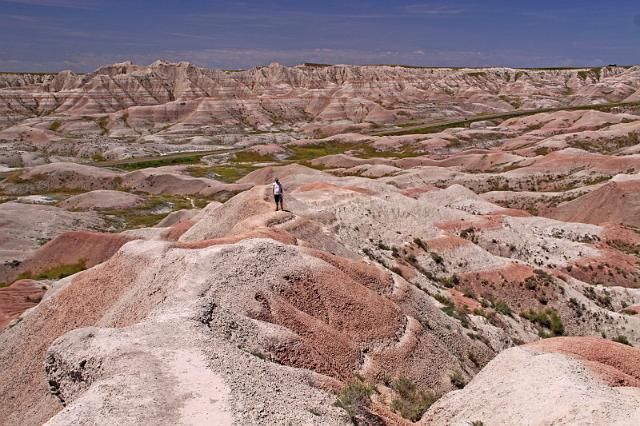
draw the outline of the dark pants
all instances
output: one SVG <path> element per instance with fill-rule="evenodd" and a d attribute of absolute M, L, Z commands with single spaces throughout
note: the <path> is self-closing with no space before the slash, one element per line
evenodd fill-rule
<path fill-rule="evenodd" d="M 282 210 L 283 208 L 283 198 L 282 194 L 274 194 L 274 198 L 276 205 L 276 209 L 278 209 L 278 204 Z"/>

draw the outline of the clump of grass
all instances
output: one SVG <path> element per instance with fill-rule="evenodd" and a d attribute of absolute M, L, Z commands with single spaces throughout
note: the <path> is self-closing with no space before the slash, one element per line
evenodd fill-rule
<path fill-rule="evenodd" d="M 504 315 L 511 316 L 512 314 L 512 310 L 506 301 L 500 299 L 494 302 L 493 303 L 493 307 L 495 311 L 499 313 Z"/>
<path fill-rule="evenodd" d="M 49 129 L 50 131 L 54 131 L 55 132 L 59 130 L 62 125 L 62 123 L 56 120 L 57 121 L 54 121 L 50 124 Z"/>
<path fill-rule="evenodd" d="M 266 356 L 260 351 L 256 349 L 254 349 L 249 351 L 250 354 L 262 360 L 266 360 Z"/>
<path fill-rule="evenodd" d="M 387 251 L 392 251 L 392 248 L 386 244 L 381 240 L 380 239 L 376 245 L 380 250 Z"/>
<path fill-rule="evenodd" d="M 456 388 L 461 389 L 465 387 L 466 383 L 462 374 L 459 370 L 455 370 L 454 372 L 449 375 L 451 383 L 456 387 Z"/>
<path fill-rule="evenodd" d="M 100 118 L 99 118 L 97 122 L 101 130 L 101 134 L 103 135 L 107 135 L 108 133 L 108 124 L 109 120 L 107 116 L 105 116 Z"/>
<path fill-rule="evenodd" d="M 414 239 L 414 243 L 419 247 L 426 252 L 429 252 L 428 244 L 421 239 L 417 237 L 415 238 Z"/>
<path fill-rule="evenodd" d="M 444 263 L 444 258 L 439 254 L 435 252 L 431 252 L 430 255 L 432 259 L 436 264 L 440 265 Z"/>
<path fill-rule="evenodd" d="M 618 336 L 612 339 L 614 341 L 618 343 L 625 344 L 623 345 L 634 346 L 629 342 L 627 337 L 623 335 L 618 335 Z"/>
<path fill-rule="evenodd" d="M 391 409 L 395 412 L 399 414 L 404 418 L 414 422 L 419 420 L 428 409 L 437 399 L 432 392 L 419 389 L 414 383 L 405 377 L 400 377 L 394 381 L 393 386 L 399 397 L 394 399 L 391 404 Z"/>
<path fill-rule="evenodd" d="M 335 406 L 339 407 L 345 410 L 353 420 L 357 416 L 363 414 L 370 403 L 370 397 L 375 391 L 374 386 L 365 382 L 359 378 L 356 378 L 345 386 L 338 394 Z"/>
<path fill-rule="evenodd" d="M 530 321 L 539 327 L 539 335 L 544 338 L 564 335 L 565 332 L 563 323 L 557 311 L 552 308 L 547 308 L 543 310 L 537 311 L 531 309 L 520 314 L 522 317 Z M 548 333 L 545 329 L 549 330 Z"/>

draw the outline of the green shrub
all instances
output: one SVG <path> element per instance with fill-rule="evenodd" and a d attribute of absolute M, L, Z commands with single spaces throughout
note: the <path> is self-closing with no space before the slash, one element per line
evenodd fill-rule
<path fill-rule="evenodd" d="M 338 394 L 335 406 L 342 408 L 353 418 L 366 411 L 366 407 L 368 407 L 370 402 L 370 396 L 375 392 L 375 388 L 371 385 L 358 378 L 357 378 L 342 388 L 342 389 Z"/>
<path fill-rule="evenodd" d="M 547 309 L 536 311 L 532 309 L 522 312 L 520 316 L 530 321 L 536 325 L 543 328 L 547 329 L 551 332 L 549 334 L 543 330 L 539 330 L 539 335 L 542 337 L 551 337 L 564 335 L 565 331 L 562 321 L 557 311 L 552 308 L 547 308 Z"/>
<path fill-rule="evenodd" d="M 435 395 L 431 392 L 418 389 L 415 384 L 405 377 L 400 377 L 394 381 L 393 386 L 394 390 L 398 393 L 399 397 L 394 399 L 391 404 L 391 409 L 395 412 L 399 414 L 404 418 L 414 422 L 419 420 L 428 409 L 436 400 Z"/>

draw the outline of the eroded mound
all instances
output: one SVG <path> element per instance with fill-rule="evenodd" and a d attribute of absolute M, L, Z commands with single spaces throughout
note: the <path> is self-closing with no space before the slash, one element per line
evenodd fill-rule
<path fill-rule="evenodd" d="M 450 393 L 437 402 L 422 419 L 421 424 L 448 425 L 462 425 L 477 421 L 487 424 L 634 424 L 640 421 L 640 387 L 611 387 L 593 368 L 616 365 L 622 366 L 618 373 L 629 367 L 638 375 L 637 360 L 640 356 L 640 350 L 597 339 L 560 338 L 539 344 L 514 348 L 504 351 L 488 364 L 464 389 Z M 600 359 L 597 366 L 590 359 Z M 576 358 L 575 351 L 582 354 Z M 605 368 L 608 373 L 612 368 Z"/>

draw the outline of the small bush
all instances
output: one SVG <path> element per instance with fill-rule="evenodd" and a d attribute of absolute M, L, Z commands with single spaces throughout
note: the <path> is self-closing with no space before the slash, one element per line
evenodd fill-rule
<path fill-rule="evenodd" d="M 446 306 L 453 306 L 453 302 L 447 297 L 439 293 L 435 293 L 433 297 L 439 302 Z"/>
<path fill-rule="evenodd" d="M 435 396 L 430 392 L 418 389 L 415 384 L 405 377 L 400 377 L 394 381 L 393 386 L 394 390 L 398 393 L 399 397 L 393 400 L 391 404 L 391 409 L 395 412 L 399 414 L 404 418 L 414 422 L 419 420 L 428 409 L 436 400 Z"/>
<path fill-rule="evenodd" d="M 619 335 L 611 340 L 625 345 L 632 346 L 632 345 L 628 340 L 626 336 L 622 335 Z"/>
<path fill-rule="evenodd" d="M 392 251 L 392 248 L 387 245 L 382 241 L 380 241 L 382 240 L 378 241 L 377 246 L 380 250 L 388 251 Z"/>
<path fill-rule="evenodd" d="M 363 380 L 356 378 L 342 389 L 338 394 L 335 406 L 342 408 L 353 418 L 362 413 L 365 412 L 370 402 L 370 397 L 375 391 L 373 386 L 364 382 Z"/>
<path fill-rule="evenodd" d="M 438 253 L 432 252 L 430 254 L 433 261 L 437 264 L 443 264 L 444 262 L 444 258 L 440 255 Z"/>
<path fill-rule="evenodd" d="M 415 238 L 414 239 L 414 243 L 419 247 L 426 252 L 430 251 L 429 250 L 428 245 L 421 239 L 417 237 Z"/>
<path fill-rule="evenodd" d="M 504 315 L 510 316 L 512 315 L 512 311 L 506 301 L 502 300 L 498 300 L 493 303 L 493 307 L 495 311 Z"/>
<path fill-rule="evenodd" d="M 481 366 L 480 365 L 480 363 L 475 354 L 471 352 L 469 352 L 468 355 L 468 359 L 477 367 Z"/>

